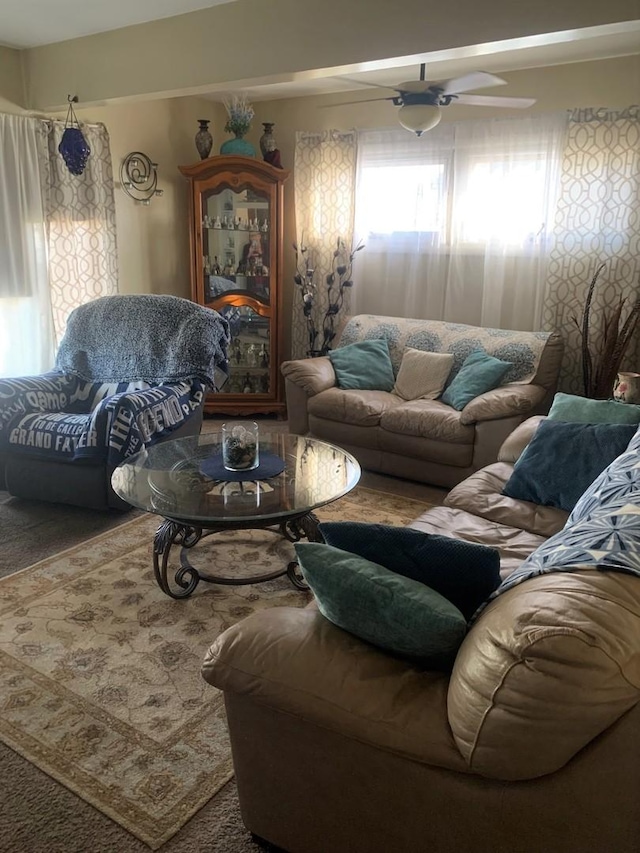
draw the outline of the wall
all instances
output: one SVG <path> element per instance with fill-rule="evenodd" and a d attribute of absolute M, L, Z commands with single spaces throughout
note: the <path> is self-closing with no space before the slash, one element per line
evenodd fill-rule
<path fill-rule="evenodd" d="M 17 113 L 22 112 L 26 99 L 22 69 L 23 56 L 21 52 L 0 45 L 0 112 L 9 113 Z"/>
<path fill-rule="evenodd" d="M 199 118 L 211 119 L 215 154 L 226 135 L 222 132 L 224 108 L 219 104 L 198 98 L 150 100 L 142 103 L 76 110 L 80 121 L 104 123 L 109 131 L 114 172 L 120 287 L 122 293 L 159 293 L 190 297 L 188 205 L 188 183 L 178 170 L 178 166 L 196 162 L 199 158 L 194 142 Z M 119 170 L 124 157 L 132 151 L 142 151 L 158 164 L 158 187 L 164 191 L 164 196 L 152 198 L 148 207 L 135 202 L 119 187 Z"/>

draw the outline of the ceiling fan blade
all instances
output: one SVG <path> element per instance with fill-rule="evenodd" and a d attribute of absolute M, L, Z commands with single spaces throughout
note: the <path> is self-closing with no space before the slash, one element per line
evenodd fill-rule
<path fill-rule="evenodd" d="M 466 105 L 475 106 L 503 107 L 510 108 L 525 108 L 529 107 L 535 103 L 537 99 L 529 98 L 524 98 L 476 95 L 472 94 L 466 94 L 455 97 L 452 102 Z"/>
<path fill-rule="evenodd" d="M 457 78 L 453 78 L 449 80 L 443 81 L 437 85 L 444 88 L 442 94 L 454 94 L 506 84 L 506 81 L 494 75 L 480 71 L 470 73 Z"/>
<path fill-rule="evenodd" d="M 364 104 L 374 102 L 385 101 L 389 101 L 395 99 L 393 97 L 363 99 L 352 101 L 346 102 L 342 102 L 327 104 L 320 105 L 320 108 L 331 108 L 337 106 L 349 105 Z"/>

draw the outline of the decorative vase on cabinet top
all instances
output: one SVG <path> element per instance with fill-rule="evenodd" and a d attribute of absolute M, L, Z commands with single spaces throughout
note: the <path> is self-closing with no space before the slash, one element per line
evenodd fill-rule
<path fill-rule="evenodd" d="M 254 147 L 249 141 L 244 139 L 242 136 L 237 135 L 233 138 L 225 141 L 220 148 L 220 154 L 225 155 L 239 155 L 249 157 L 256 157 L 256 152 Z"/>
<path fill-rule="evenodd" d="M 213 139 L 208 127 L 210 120 L 205 120 L 199 119 L 199 128 L 200 128 L 195 137 L 195 145 L 200 156 L 203 160 L 209 157 L 213 143 Z"/>

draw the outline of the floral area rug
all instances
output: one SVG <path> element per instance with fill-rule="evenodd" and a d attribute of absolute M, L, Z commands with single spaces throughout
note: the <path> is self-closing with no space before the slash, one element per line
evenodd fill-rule
<path fill-rule="evenodd" d="M 156 850 L 233 776 L 222 694 L 203 681 L 199 670 L 207 648 L 221 631 L 258 609 L 276 606 L 306 606 L 310 594 L 296 590 L 285 577 L 255 585 L 223 586 L 201 583 L 189 599 L 173 601 L 158 588 L 152 572 L 152 540 L 160 518 L 147 514 L 0 581 L 0 736 L 6 744 Z M 293 558 L 293 545 L 272 532 L 256 530 L 212 535 L 194 547 L 192 562 L 203 569 L 208 565 L 221 575 L 273 571 Z M 358 487 L 350 494 L 316 512 L 322 520 L 352 520 L 405 525 L 428 508 L 424 503 Z M 174 549 L 171 565 L 178 565 L 179 551 Z"/>

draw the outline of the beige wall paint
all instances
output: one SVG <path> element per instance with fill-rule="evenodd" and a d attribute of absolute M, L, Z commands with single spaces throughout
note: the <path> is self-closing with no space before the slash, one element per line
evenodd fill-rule
<path fill-rule="evenodd" d="M 227 86 L 234 81 L 261 81 L 281 75 L 288 77 L 328 68 L 348 68 L 357 64 L 536 34 L 576 29 L 638 18 L 638 0 L 542 0 L 536 3 L 515 3 L 511 0 L 456 0 L 455 9 L 445 3 L 428 3 L 423 0 L 321 0 L 240 0 L 234 3 L 212 7 L 185 15 L 27 50 L 29 106 L 38 110 L 63 107 L 67 93 L 78 93 L 81 103 L 98 103 L 120 98 L 201 94 L 202 87 Z"/>
<path fill-rule="evenodd" d="M 7 113 L 18 113 L 22 111 L 26 101 L 22 67 L 23 53 L 17 50 L 0 46 L 0 111 Z"/>
<path fill-rule="evenodd" d="M 79 109 L 77 113 L 80 121 L 103 122 L 109 131 L 114 172 L 120 290 L 124 293 L 156 293 L 190 297 L 188 208 L 188 183 L 178 171 L 178 166 L 196 162 L 199 158 L 194 141 L 199 118 L 211 118 L 215 153 L 226 135 L 222 132 L 224 108 L 219 104 L 197 98 L 152 100 L 144 103 L 95 108 Z M 135 203 L 119 186 L 121 161 L 132 151 L 142 151 L 158 164 L 158 187 L 164 190 L 164 196 L 152 198 L 148 206 Z"/>

